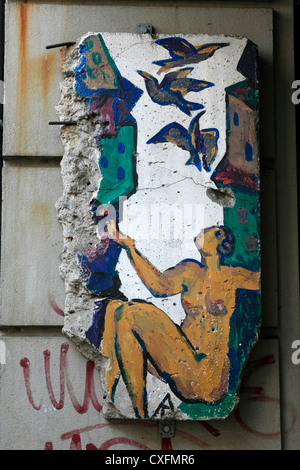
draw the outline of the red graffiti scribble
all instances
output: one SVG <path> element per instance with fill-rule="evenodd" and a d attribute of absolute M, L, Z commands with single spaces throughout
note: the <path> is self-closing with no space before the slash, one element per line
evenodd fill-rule
<path fill-rule="evenodd" d="M 208 423 L 203 421 L 199 423 L 209 432 L 209 433 L 215 437 L 219 437 L 221 435 L 220 431 Z"/>
<path fill-rule="evenodd" d="M 87 361 L 86 366 L 86 379 L 84 399 L 83 404 L 80 405 L 75 396 L 72 385 L 66 372 L 67 372 L 66 355 L 69 348 L 68 344 L 64 343 L 61 347 L 60 372 L 60 401 L 58 404 L 55 400 L 51 384 L 50 373 L 50 351 L 44 351 L 45 359 L 45 372 L 48 391 L 53 406 L 58 408 L 59 410 L 64 403 L 64 384 L 67 383 L 67 388 L 74 408 L 79 414 L 83 414 L 87 412 L 89 405 L 89 398 L 97 412 L 101 412 L 102 407 L 98 401 L 96 396 L 93 377 L 94 367 L 94 362 L 90 361 Z"/>
<path fill-rule="evenodd" d="M 70 450 L 82 450 L 81 444 L 81 440 L 80 435 L 76 434 L 75 433 L 72 437 L 70 448 Z"/>
<path fill-rule="evenodd" d="M 124 424 L 130 424 L 125 422 L 119 422 L 115 423 L 103 423 L 95 425 L 88 426 L 84 428 L 79 428 L 68 432 L 61 435 L 61 440 L 66 440 L 71 439 L 70 446 L 70 450 L 82 450 L 81 435 L 87 432 L 97 429 L 103 428 L 109 426 Z M 91 443 L 86 444 L 86 450 L 106 450 L 115 445 L 120 444 L 127 444 L 135 447 L 142 450 L 151 450 L 151 449 L 138 441 L 129 438 L 123 437 L 116 437 L 107 440 L 98 447 L 95 444 Z"/>
<path fill-rule="evenodd" d="M 95 425 L 91 425 L 83 428 L 78 428 L 61 435 L 61 440 L 64 441 L 70 439 L 70 450 L 74 449 L 78 450 L 82 450 L 81 438 L 82 434 L 90 432 L 97 429 L 101 429 L 107 426 L 111 427 L 128 425 L 133 424 L 129 421 L 116 421 L 108 423 L 103 423 Z M 124 437 L 117 437 L 104 442 L 99 449 L 92 443 L 88 443 L 86 447 L 87 450 L 103 450 L 107 449 L 113 445 L 119 443 L 125 443 L 124 439 L 127 439 L 126 443 L 140 448 L 144 448 L 144 444 L 134 441 Z M 177 434 L 194 443 L 202 447 L 207 448 L 211 447 L 210 445 L 189 433 L 178 429 Z M 171 438 L 163 438 L 161 445 L 162 450 L 173 450 Z M 140 426 L 152 428 L 157 425 L 154 423 L 142 423 L 135 423 Z M 144 450 L 150 450 L 148 447 Z"/>
<path fill-rule="evenodd" d="M 30 403 L 35 410 L 40 410 L 41 406 L 41 405 L 36 406 L 33 399 L 30 383 L 30 362 L 28 358 L 23 358 L 20 362 L 21 367 L 23 367 L 23 372 L 25 384 L 25 386 L 28 398 Z"/>
<path fill-rule="evenodd" d="M 173 450 L 171 438 L 162 438 L 161 446 L 161 450 Z"/>
<path fill-rule="evenodd" d="M 270 365 L 275 363 L 275 359 L 273 355 L 267 355 L 263 357 L 254 361 L 248 363 L 248 366 L 246 370 L 246 373 L 243 379 L 241 391 L 245 391 L 246 384 L 249 379 L 253 374 L 256 371 L 260 369 L 265 366 Z"/>
<path fill-rule="evenodd" d="M 264 391 L 263 387 L 259 387 L 247 386 L 247 382 L 254 372 L 258 370 L 267 365 L 274 364 L 276 359 L 271 355 L 267 355 L 249 364 L 249 368 L 243 380 L 241 389 L 241 393 L 246 394 L 253 394 L 258 396 L 252 396 L 248 397 L 247 401 L 259 401 L 281 403 L 278 399 L 270 397 L 263 395 Z M 268 433 L 255 430 L 252 427 L 245 423 L 241 416 L 240 410 L 236 409 L 234 412 L 234 416 L 239 425 L 248 432 L 262 438 L 270 439 L 279 438 L 281 434 L 280 431 L 272 433 Z"/>
<path fill-rule="evenodd" d="M 202 448 L 207 449 L 211 447 L 208 443 L 201 439 L 185 431 L 178 429 L 176 432 L 176 434 L 181 436 L 189 441 L 194 443 Z"/>
<path fill-rule="evenodd" d="M 45 376 L 46 384 L 49 397 L 53 406 L 58 410 L 64 408 L 66 390 L 67 390 L 74 408 L 79 414 L 83 414 L 87 412 L 90 400 L 96 411 L 100 412 L 102 407 L 97 398 L 95 391 L 94 376 L 94 364 L 91 360 L 86 362 L 86 374 L 84 398 L 81 405 L 76 398 L 71 381 L 68 375 L 67 353 L 69 349 L 69 345 L 65 343 L 61 344 L 59 372 L 59 384 L 60 388 L 58 401 L 55 397 L 51 381 L 50 366 L 51 354 L 49 350 L 43 351 L 44 358 Z M 275 363 L 275 358 L 271 355 L 267 355 L 257 360 L 249 363 L 241 387 L 241 395 L 250 395 L 245 398 L 250 402 L 258 402 L 273 403 L 279 406 L 281 401 L 276 398 L 265 395 L 263 386 L 249 386 L 248 381 L 253 374 L 260 369 Z M 99 428 L 121 424 L 129 424 L 131 423 L 120 421 L 115 421 L 114 423 L 102 424 L 76 429 L 61 435 L 61 440 L 71 439 L 70 444 L 70 450 L 82 450 L 81 434 Z M 126 444 L 131 445 L 139 449 L 150 450 L 143 443 L 124 437 L 119 436 L 105 441 L 98 447 L 94 444 L 90 442 L 86 445 L 86 450 L 106 450 L 118 444 Z M 239 409 L 236 409 L 233 413 L 235 420 L 244 430 L 261 438 L 270 439 L 276 439 L 280 438 L 280 431 L 269 433 L 257 430 L 247 423 L 243 418 Z M 33 396 L 30 384 L 30 363 L 29 359 L 25 357 L 20 361 L 20 365 L 23 369 L 26 392 L 30 403 L 35 410 L 40 410 L 42 404 L 36 405 Z M 211 447 L 208 443 L 189 433 L 178 429 L 177 434 L 203 448 L 207 448 Z M 217 428 L 205 421 L 199 421 L 199 424 L 214 437 L 218 437 L 222 434 Z M 162 438 L 161 445 L 161 450 L 173 450 L 172 441 L 170 438 Z M 295 424 L 296 417 L 294 408 L 290 405 L 290 410 L 292 418 L 290 427 L 286 432 L 291 431 Z M 47 441 L 44 447 L 45 450 L 53 450 L 53 442 Z M 147 426 L 152 427 L 156 424 L 150 423 L 138 423 L 142 426 Z"/>
<path fill-rule="evenodd" d="M 81 434 L 87 432 L 107 426 L 107 424 L 97 424 L 99 425 L 94 425 L 88 426 L 84 428 L 81 428 L 70 431 L 61 435 L 61 440 L 65 441 L 66 440 L 71 439 L 70 448 L 70 450 L 82 450 L 81 438 Z"/>
<path fill-rule="evenodd" d="M 101 448 L 97 448 L 94 444 L 90 443 L 86 445 L 86 450 L 101 450 Z"/>
<path fill-rule="evenodd" d="M 150 448 L 139 442 L 129 438 L 123 437 L 117 437 L 115 438 L 109 439 L 101 444 L 100 448 L 97 450 L 107 450 L 113 446 L 117 444 L 127 444 L 142 450 L 151 450 Z"/>
<path fill-rule="evenodd" d="M 58 410 L 63 409 L 65 402 L 65 384 L 66 386 L 74 408 L 79 414 L 83 414 L 87 412 L 89 407 L 89 401 L 91 400 L 92 404 L 97 412 L 102 411 L 102 406 L 99 402 L 96 395 L 94 381 L 94 362 L 90 361 L 87 361 L 86 366 L 86 378 L 84 398 L 81 406 L 75 396 L 72 384 L 68 376 L 67 365 L 67 353 L 69 348 L 68 344 L 64 343 L 61 345 L 60 360 L 60 367 L 59 376 L 60 392 L 59 401 L 56 400 L 53 390 L 50 371 L 50 360 L 51 354 L 49 350 L 45 350 L 43 353 L 44 357 L 45 375 L 46 384 L 49 397 L 54 408 Z M 34 403 L 29 379 L 30 375 L 30 362 L 27 358 L 23 358 L 20 362 L 20 364 L 23 368 L 23 372 L 28 399 L 34 409 L 39 410 L 42 405 L 36 406 Z"/>
<path fill-rule="evenodd" d="M 60 366 L 60 381 L 59 379 L 60 386 L 60 399 L 58 403 L 56 400 L 53 392 L 50 374 L 50 356 L 51 354 L 49 350 L 46 350 L 42 353 L 44 354 L 45 374 L 47 388 L 50 399 L 53 406 L 58 410 L 63 408 L 65 399 L 65 378 L 66 356 L 69 347 L 65 344 L 61 345 Z"/>
<path fill-rule="evenodd" d="M 73 404 L 74 408 L 79 414 L 83 414 L 88 411 L 89 403 L 89 399 L 90 399 L 95 410 L 99 413 L 103 408 L 97 399 L 93 377 L 94 371 L 94 363 L 91 361 L 87 361 L 86 366 L 86 384 L 84 398 L 82 406 L 76 399 L 73 389 L 72 384 L 67 376 L 67 386 L 69 395 Z"/>
<path fill-rule="evenodd" d="M 44 448 L 44 450 L 53 450 L 53 443 L 49 441 L 50 442 L 46 442 Z"/>
<path fill-rule="evenodd" d="M 251 433 L 259 437 L 265 438 L 268 439 L 280 438 L 281 434 L 281 432 L 280 431 L 272 433 L 261 432 L 256 430 L 252 428 L 244 422 L 242 418 L 239 410 L 235 410 L 234 413 L 235 418 L 242 428 Z M 259 396 L 257 397 L 251 397 L 247 400 L 252 401 L 257 401 L 274 402 L 278 404 L 281 402 L 277 399 L 273 398 L 264 396 Z"/>
<path fill-rule="evenodd" d="M 264 388 L 260 386 L 249 386 L 247 383 L 253 373 L 264 367 L 275 363 L 275 359 L 273 355 L 267 355 L 259 359 L 249 363 L 242 383 L 240 393 L 243 394 L 248 394 L 252 396 L 247 397 L 247 401 L 252 402 L 259 402 L 274 403 L 280 406 L 280 400 L 276 398 L 267 396 L 264 393 Z M 233 414 L 238 424 L 246 431 L 259 437 L 267 439 L 278 439 L 281 435 L 281 431 L 270 433 L 256 430 L 244 421 L 241 415 L 240 409 L 236 409 Z M 220 431 L 206 422 L 199 421 L 199 424 L 203 426 L 212 436 L 217 437 L 221 435 Z M 292 417 L 290 426 L 286 433 L 291 431 L 295 425 L 296 415 L 294 408 L 290 406 L 291 417 Z"/>

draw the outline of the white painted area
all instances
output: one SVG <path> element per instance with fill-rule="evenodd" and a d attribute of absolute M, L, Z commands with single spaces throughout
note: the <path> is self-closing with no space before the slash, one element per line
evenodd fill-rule
<path fill-rule="evenodd" d="M 122 75 L 144 91 L 132 112 L 138 124 L 138 143 L 139 167 L 143 170 L 149 162 L 165 161 L 159 166 L 170 169 L 170 175 L 174 169 L 179 169 L 179 165 L 185 162 L 186 151 L 182 156 L 182 151 L 174 153 L 174 145 L 166 144 L 170 150 L 167 160 L 158 158 L 164 144 L 146 145 L 147 140 L 155 134 L 168 123 L 175 121 L 187 128 L 191 120 L 198 112 L 194 111 L 190 117 L 174 106 L 160 106 L 152 102 L 144 86 L 144 80 L 136 71 L 142 69 L 161 81 L 165 73 L 158 74 L 159 67 L 153 61 L 171 58 L 169 52 L 163 47 L 155 43 L 155 40 L 171 36 L 169 35 L 159 35 L 153 40 L 150 35 L 141 36 L 132 34 L 121 34 L 101 33 L 107 47 L 119 70 Z M 200 92 L 190 93 L 186 96 L 187 100 L 203 104 L 206 111 L 200 122 L 202 128 L 218 127 L 220 133 L 219 146 L 219 159 L 224 155 L 226 147 L 225 134 L 226 127 L 225 104 L 225 93 L 224 88 L 245 78 L 236 70 L 238 62 L 248 39 L 220 35 L 216 36 L 204 35 L 186 35 L 177 33 L 171 35 L 183 38 L 195 46 L 208 43 L 218 42 L 229 43 L 229 46 L 220 49 L 211 57 L 207 60 L 196 64 L 189 64 L 185 66 L 195 68 L 187 77 L 211 82 L 216 85 Z M 147 171 L 139 171 L 139 187 L 149 187 L 149 183 L 154 180 L 151 169 L 147 166 Z M 194 169 L 188 166 L 183 175 L 194 177 L 196 182 L 204 183 L 209 181 L 209 176 L 195 175 Z"/>

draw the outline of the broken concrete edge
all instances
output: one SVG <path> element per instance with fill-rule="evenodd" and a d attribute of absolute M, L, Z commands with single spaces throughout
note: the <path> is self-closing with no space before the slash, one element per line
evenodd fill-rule
<path fill-rule="evenodd" d="M 206 192 L 207 196 L 211 199 L 211 201 L 219 204 L 223 206 L 224 207 L 234 207 L 236 200 L 232 190 L 229 188 L 208 188 Z"/>
<path fill-rule="evenodd" d="M 81 211 L 80 216 L 91 219 L 89 207 L 90 200 L 97 189 L 101 177 L 97 161 L 100 154 L 94 140 L 95 124 L 91 115 L 87 113 L 83 100 L 78 97 L 73 86 L 74 80 L 74 65 L 79 61 L 80 57 L 78 50 L 78 45 L 83 42 L 85 37 L 94 33 L 88 33 L 77 41 L 66 56 L 62 69 L 64 74 L 64 80 L 61 85 L 61 99 L 56 108 L 61 120 L 76 120 L 78 124 L 74 127 L 62 127 L 61 135 L 65 150 L 61 165 L 64 184 L 64 190 L 63 194 L 56 204 L 59 219 L 63 226 L 64 237 L 65 241 L 60 269 L 61 275 L 65 281 L 67 294 L 66 303 L 66 317 L 74 318 L 74 313 L 69 310 L 70 300 L 69 295 L 80 294 L 82 307 L 86 300 L 90 298 L 88 290 L 83 286 L 79 264 L 75 261 L 74 253 L 76 246 L 72 230 L 72 222 L 66 222 L 68 210 L 72 211 L 73 199 L 82 197 L 82 202 L 86 207 L 86 211 Z M 69 337 L 83 356 L 94 362 L 96 367 L 100 371 L 104 394 L 103 410 L 104 416 L 113 419 L 130 419 L 122 414 L 107 396 L 103 369 L 109 367 L 108 360 L 93 344 L 88 341 L 85 335 L 87 329 L 81 327 L 73 334 L 67 320 L 62 332 Z M 211 200 L 225 207 L 233 207 L 236 199 L 230 189 L 208 188 L 207 193 Z M 76 168 L 78 182 L 74 181 L 74 170 L 69 175 L 65 165 L 73 149 L 77 150 L 72 154 L 72 158 L 80 156 L 80 164 L 86 159 L 86 168 Z M 76 184 L 80 184 L 81 177 L 83 173 L 96 183 L 91 185 L 91 190 L 82 194 Z M 179 409 L 172 413 L 168 413 L 164 419 L 170 419 L 193 420 Z M 224 419 L 228 417 L 236 407 L 239 401 L 237 392 L 231 409 L 226 416 L 202 417 L 198 420 Z M 88 230 L 87 244 L 94 246 L 98 241 L 94 224 L 90 221 L 87 226 L 94 229 L 95 239 L 91 240 L 91 231 Z M 87 309 L 86 304 L 81 312 L 88 311 L 85 324 L 90 326 L 92 319 L 91 313 L 93 309 Z M 72 276 L 72 280 L 65 271 L 66 264 Z M 78 141 L 79 133 L 81 146 L 77 147 Z M 250 349 L 249 353 L 257 341 L 258 337 Z M 154 418 L 155 422 L 161 418 Z M 248 360 L 244 359 L 244 365 Z"/>

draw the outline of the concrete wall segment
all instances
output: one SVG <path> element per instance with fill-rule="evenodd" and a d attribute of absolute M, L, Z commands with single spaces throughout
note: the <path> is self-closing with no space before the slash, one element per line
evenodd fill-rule
<path fill-rule="evenodd" d="M 60 225 L 56 218 L 55 203 L 61 191 L 61 185 L 58 168 L 36 167 L 31 168 L 17 167 L 5 167 L 3 171 L 2 241 L 1 270 L 1 325 L 59 325 L 63 323 L 60 311 L 64 304 L 64 286 L 58 269 L 62 248 L 62 235 Z"/>

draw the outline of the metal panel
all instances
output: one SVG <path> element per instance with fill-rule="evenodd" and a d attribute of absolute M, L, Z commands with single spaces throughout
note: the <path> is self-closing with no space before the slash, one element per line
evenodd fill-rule
<path fill-rule="evenodd" d="M 2 294 L 1 325 L 61 325 L 63 321 L 59 308 L 64 309 L 64 289 L 63 282 L 59 275 L 59 259 L 62 248 L 62 230 L 56 216 L 55 203 L 62 191 L 58 168 L 45 168 L 41 167 L 25 168 L 5 168 L 3 172 L 3 196 L 2 233 L 2 257 L 1 262 Z"/>

